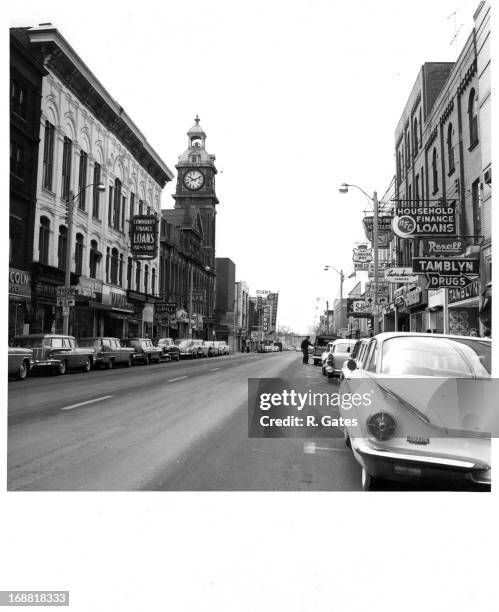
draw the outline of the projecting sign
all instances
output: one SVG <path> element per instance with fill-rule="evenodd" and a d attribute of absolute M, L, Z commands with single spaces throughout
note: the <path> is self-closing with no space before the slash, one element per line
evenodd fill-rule
<path fill-rule="evenodd" d="M 157 238 L 158 234 L 157 227 L 157 217 L 152 215 L 138 215 L 131 218 L 130 223 L 130 230 L 131 250 L 132 254 L 135 259 L 154 259 L 157 254 Z"/>
<path fill-rule="evenodd" d="M 388 240 L 392 230 L 392 215 L 379 215 L 378 218 L 378 248 L 379 246 L 380 238 L 384 233 L 387 237 L 386 240 Z M 365 216 L 363 219 L 363 223 L 366 236 L 372 242 L 373 238 L 374 216 Z"/>
<path fill-rule="evenodd" d="M 412 268 L 408 267 L 392 267 L 385 269 L 385 280 L 390 283 L 416 283 L 418 280 L 418 276 L 413 272 Z"/>
<path fill-rule="evenodd" d="M 267 301 L 271 307 L 271 321 L 272 329 L 275 329 L 276 323 L 277 314 L 278 300 L 278 293 L 270 293 L 267 297 Z"/>
<path fill-rule="evenodd" d="M 450 288 L 457 288 L 464 287 L 470 283 L 473 278 L 479 275 L 480 264 L 479 259 L 465 258 L 435 258 L 419 257 L 413 259 L 413 272 L 426 275 L 428 282 L 427 289 Z"/>
<path fill-rule="evenodd" d="M 368 248 L 367 245 L 359 245 L 358 247 L 353 249 L 352 259 L 354 263 L 367 263 L 373 261 L 373 256 L 372 249 Z"/>
<path fill-rule="evenodd" d="M 355 318 L 363 318 L 367 315 L 368 316 L 372 316 L 372 312 L 370 308 L 364 299 L 350 299 L 350 297 L 347 301 L 347 316 L 352 316 Z"/>
<path fill-rule="evenodd" d="M 419 205 L 415 203 L 399 202 L 397 206 L 396 213 L 393 219 L 392 225 L 394 233 L 401 238 L 427 237 L 440 236 L 454 236 L 456 233 L 456 226 L 455 201 L 448 203 L 435 206 L 424 205 Z"/>
<path fill-rule="evenodd" d="M 437 238 L 433 239 L 426 239 L 422 240 L 423 255 L 430 256 L 453 255 L 458 255 L 463 253 L 466 248 L 465 242 L 463 239 L 453 238 Z"/>

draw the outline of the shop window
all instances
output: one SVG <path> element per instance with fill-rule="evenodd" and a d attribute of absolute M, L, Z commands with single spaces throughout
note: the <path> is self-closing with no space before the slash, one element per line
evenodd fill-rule
<path fill-rule="evenodd" d="M 64 137 L 63 151 L 62 168 L 62 189 L 61 198 L 66 201 L 69 201 L 70 196 L 71 184 L 71 170 L 72 148 L 72 142 L 68 137 Z"/>
<path fill-rule="evenodd" d="M 83 236 L 80 232 L 76 234 L 75 251 L 75 272 L 78 276 L 82 274 L 83 256 Z"/>
<path fill-rule="evenodd" d="M 59 228 L 58 249 L 58 268 L 64 270 L 66 265 L 67 238 L 67 228 L 61 225 Z"/>
<path fill-rule="evenodd" d="M 96 240 L 92 240 L 90 244 L 89 267 L 89 272 L 90 278 L 97 278 L 97 269 L 98 263 L 100 259 L 100 254 L 98 251 L 98 244 Z"/>
<path fill-rule="evenodd" d="M 468 106 L 469 135 L 470 143 L 470 148 L 473 148 L 478 142 L 478 123 L 477 110 L 475 100 L 475 89 L 472 88 L 469 95 Z"/>
<path fill-rule="evenodd" d="M 43 166 L 43 187 L 49 190 L 52 190 L 53 169 L 54 145 L 54 139 L 55 127 L 48 121 L 46 121 L 45 126 L 44 143 Z"/>
<path fill-rule="evenodd" d="M 84 212 L 86 208 L 86 195 L 87 177 L 87 173 L 88 157 L 85 151 L 82 150 L 80 153 L 79 174 L 78 187 L 78 208 Z"/>

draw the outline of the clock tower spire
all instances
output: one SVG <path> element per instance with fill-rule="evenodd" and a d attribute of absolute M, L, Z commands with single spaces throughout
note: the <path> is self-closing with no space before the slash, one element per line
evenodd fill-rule
<path fill-rule="evenodd" d="M 200 117 L 196 115 L 194 124 L 187 133 L 188 141 L 188 148 L 179 157 L 176 166 L 178 172 L 177 179 L 176 191 L 173 197 L 175 201 L 175 209 L 198 209 L 200 214 L 204 239 L 203 248 L 206 252 L 210 267 L 214 269 L 215 261 L 215 228 L 216 206 L 219 202 L 216 196 L 215 187 L 215 176 L 217 172 L 215 165 L 215 155 L 209 154 L 205 149 L 206 135 L 200 124 Z"/>

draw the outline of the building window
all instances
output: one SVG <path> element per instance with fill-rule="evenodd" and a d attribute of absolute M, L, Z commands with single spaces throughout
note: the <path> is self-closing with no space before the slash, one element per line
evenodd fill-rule
<path fill-rule="evenodd" d="M 132 191 L 130 194 L 129 214 L 129 218 L 131 222 L 132 217 L 133 219 L 134 213 L 135 199 L 135 195 Z"/>
<path fill-rule="evenodd" d="M 58 249 L 58 269 L 65 269 L 66 263 L 67 239 L 67 228 L 61 225 L 59 228 Z"/>
<path fill-rule="evenodd" d="M 471 89 L 469 96 L 468 107 L 469 130 L 470 144 L 470 148 L 474 147 L 478 141 L 478 122 L 476 106 L 475 101 L 475 89 Z"/>
<path fill-rule="evenodd" d="M 110 265 L 110 249 L 108 246 L 106 249 L 106 283 L 109 283 Z"/>
<path fill-rule="evenodd" d="M 127 273 L 127 287 L 130 291 L 132 287 L 132 258 L 128 256 Z"/>
<path fill-rule="evenodd" d="M 148 294 L 149 275 L 149 268 L 147 264 L 146 263 L 144 270 L 144 293 Z"/>
<path fill-rule="evenodd" d="M 108 212 L 108 226 L 111 227 L 112 223 L 113 203 L 113 186 L 109 185 L 109 191 Z"/>
<path fill-rule="evenodd" d="M 115 248 L 113 248 L 111 254 L 111 283 L 114 284 L 118 284 L 118 261 L 119 263 L 118 250 Z"/>
<path fill-rule="evenodd" d="M 98 190 L 98 186 L 101 181 L 101 166 L 96 162 L 94 163 L 93 184 L 93 207 L 92 214 L 94 218 L 98 219 L 100 212 L 100 191 Z"/>
<path fill-rule="evenodd" d="M 410 138 L 410 131 L 408 127 L 406 130 L 405 136 L 406 152 L 406 165 L 408 169 L 410 166 L 411 157 Z"/>
<path fill-rule="evenodd" d="M 19 116 L 24 119 L 26 119 L 27 115 L 26 96 L 27 98 L 26 89 L 20 85 L 17 81 L 13 80 L 11 88 L 11 110 Z"/>
<path fill-rule="evenodd" d="M 415 191 L 414 195 L 416 203 L 419 203 L 420 199 L 420 190 L 419 186 L 420 178 L 418 173 L 415 177 Z"/>
<path fill-rule="evenodd" d="M 72 146 L 72 142 L 68 137 L 64 137 L 63 153 L 62 166 L 62 191 L 61 196 L 63 200 L 69 201 L 71 185 L 71 168 Z"/>
<path fill-rule="evenodd" d="M 15 141 L 11 141 L 10 148 L 10 172 L 19 178 L 23 179 L 24 165 L 24 152 L 22 147 Z"/>
<path fill-rule="evenodd" d="M 140 261 L 136 261 L 136 290 L 137 292 L 141 292 L 141 288 L 140 284 L 141 280 L 141 265 Z"/>
<path fill-rule="evenodd" d="M 449 176 L 455 169 L 454 149 L 453 140 L 453 128 L 451 123 L 449 123 L 447 131 L 447 150 L 448 154 Z"/>
<path fill-rule="evenodd" d="M 480 191 L 479 178 L 473 182 L 471 187 L 472 197 L 472 209 L 473 213 L 474 233 L 475 238 L 478 238 L 481 234 L 481 221 L 480 198 Z"/>
<path fill-rule="evenodd" d="M 45 124 L 44 147 L 43 164 L 43 187 L 52 191 L 53 164 L 54 146 L 54 138 L 55 128 L 50 122 L 46 121 Z"/>
<path fill-rule="evenodd" d="M 83 256 L 83 236 L 80 232 L 76 234 L 75 251 L 75 272 L 78 276 L 82 274 Z"/>
<path fill-rule="evenodd" d="M 414 118 L 413 127 L 413 155 L 414 159 L 417 155 L 418 149 L 418 125 L 417 118 Z"/>
<path fill-rule="evenodd" d="M 139 213 L 137 214 L 142 215 L 143 213 L 143 202 L 140 198 L 139 201 Z"/>
<path fill-rule="evenodd" d="M 432 157 L 432 168 L 433 190 L 433 194 L 435 194 L 438 190 L 438 178 L 437 157 L 437 152 L 436 148 L 433 148 Z"/>
<path fill-rule="evenodd" d="M 113 210 L 112 225 L 114 229 L 119 230 L 120 218 L 121 193 L 121 182 L 118 178 L 115 181 L 114 201 Z"/>
<path fill-rule="evenodd" d="M 125 220 L 126 200 L 126 196 L 122 196 L 121 218 L 121 230 L 124 231 L 125 227 Z"/>
<path fill-rule="evenodd" d="M 80 194 L 78 200 L 78 208 L 84 212 L 86 208 L 86 197 L 87 175 L 87 171 L 88 157 L 86 153 L 82 150 L 80 153 L 79 176 L 78 187 L 78 193 Z"/>
<path fill-rule="evenodd" d="M 152 295 L 155 295 L 156 291 L 156 271 L 153 267 L 152 271 L 151 286 L 151 291 Z"/>
<path fill-rule="evenodd" d="M 98 251 L 98 244 L 96 240 L 92 240 L 90 245 L 89 268 L 89 272 L 90 278 L 97 278 L 97 269 L 98 263 L 100 259 L 100 254 Z"/>
<path fill-rule="evenodd" d="M 147 210 L 147 215 L 149 216 L 151 213 L 151 209 L 148 205 Z"/>
<path fill-rule="evenodd" d="M 123 286 L 123 254 L 120 254 L 119 259 L 119 278 L 118 278 L 120 287 L 121 286 Z"/>
<path fill-rule="evenodd" d="M 39 240 L 39 261 L 43 264 L 48 265 L 49 248 L 50 232 L 50 222 L 48 218 L 44 216 L 40 217 Z"/>

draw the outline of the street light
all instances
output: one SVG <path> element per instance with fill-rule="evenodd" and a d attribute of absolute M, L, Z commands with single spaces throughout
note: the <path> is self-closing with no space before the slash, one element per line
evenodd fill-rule
<path fill-rule="evenodd" d="M 377 193 L 375 190 L 372 197 L 367 194 L 362 188 L 356 185 L 344 183 L 339 188 L 339 192 L 343 194 L 348 193 L 349 187 L 354 187 L 363 193 L 372 203 L 374 215 L 373 216 L 373 231 L 372 240 L 374 252 L 374 309 L 377 313 L 378 293 L 378 270 L 379 266 L 378 261 L 378 204 Z M 377 332 L 377 320 L 376 320 L 374 332 Z"/>
<path fill-rule="evenodd" d="M 104 192 L 106 188 L 103 183 L 92 183 L 82 188 L 79 193 L 75 195 L 72 190 L 70 191 L 67 206 L 67 239 L 66 252 L 65 271 L 64 292 L 65 296 L 64 299 L 67 300 L 71 285 L 70 281 L 71 273 L 72 245 L 73 216 L 75 204 L 83 192 L 88 188 L 93 186 L 96 187 L 96 191 L 100 193 Z M 63 306 L 63 334 L 68 336 L 69 330 L 69 306 Z"/>

